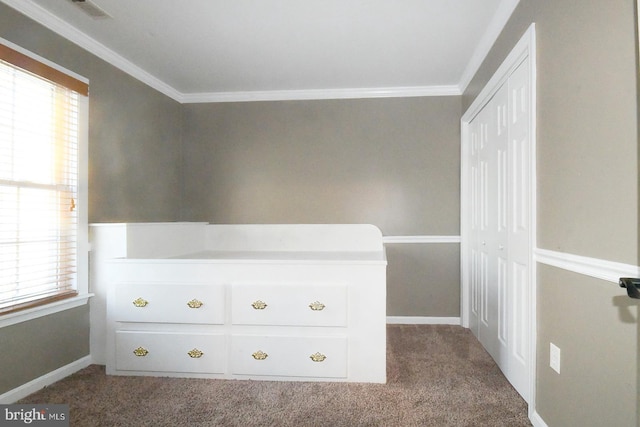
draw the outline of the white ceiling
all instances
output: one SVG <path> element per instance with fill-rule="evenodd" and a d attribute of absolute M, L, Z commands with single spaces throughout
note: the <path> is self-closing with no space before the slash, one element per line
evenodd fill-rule
<path fill-rule="evenodd" d="M 460 94 L 465 87 L 519 0 L 160 0 L 89 0 L 111 15 L 109 19 L 93 19 L 69 0 L 0 0 L 181 102 L 227 101 L 231 100 L 432 95 Z"/>

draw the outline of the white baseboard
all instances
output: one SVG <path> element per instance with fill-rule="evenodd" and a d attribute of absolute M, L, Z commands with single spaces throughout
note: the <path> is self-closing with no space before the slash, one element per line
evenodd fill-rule
<path fill-rule="evenodd" d="M 423 324 L 446 325 L 461 325 L 460 317 L 435 317 L 413 316 L 387 316 L 387 324 Z"/>
<path fill-rule="evenodd" d="M 43 388 L 72 374 L 92 364 L 92 359 L 90 355 L 88 355 L 71 363 L 46 374 L 1 395 L 0 396 L 0 404 L 11 404 Z"/>
<path fill-rule="evenodd" d="M 531 422 L 534 427 L 548 427 L 547 425 L 540 415 L 535 411 L 529 417 Z"/>

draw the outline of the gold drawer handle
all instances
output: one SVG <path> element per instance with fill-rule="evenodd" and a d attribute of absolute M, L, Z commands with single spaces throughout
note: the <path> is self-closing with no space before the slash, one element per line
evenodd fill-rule
<path fill-rule="evenodd" d="M 204 354 L 203 352 L 195 348 L 190 351 L 186 353 L 192 358 L 201 358 Z"/>
<path fill-rule="evenodd" d="M 326 358 L 326 356 L 318 352 L 315 352 L 317 353 L 311 355 L 310 357 L 313 362 L 323 362 Z"/>
<path fill-rule="evenodd" d="M 309 304 L 310 309 L 314 311 L 322 311 L 326 306 L 323 304 L 317 301 L 313 302 L 314 303 Z"/>
<path fill-rule="evenodd" d="M 192 299 L 191 301 L 187 302 L 187 305 L 191 308 L 196 309 L 201 307 L 205 304 L 204 303 L 196 299 Z"/>
<path fill-rule="evenodd" d="M 149 352 L 148 350 L 142 347 L 138 347 L 137 349 L 133 350 L 134 355 L 139 357 L 143 357 L 147 355 Z"/>
<path fill-rule="evenodd" d="M 144 299 L 140 297 L 133 301 L 133 305 L 136 307 L 144 307 L 150 303 Z"/>
<path fill-rule="evenodd" d="M 257 310 L 262 310 L 266 308 L 267 306 L 267 304 L 259 299 L 251 304 L 252 307 Z"/>
<path fill-rule="evenodd" d="M 265 360 L 268 356 L 268 354 L 263 352 L 260 349 L 252 354 L 252 357 L 256 360 Z"/>

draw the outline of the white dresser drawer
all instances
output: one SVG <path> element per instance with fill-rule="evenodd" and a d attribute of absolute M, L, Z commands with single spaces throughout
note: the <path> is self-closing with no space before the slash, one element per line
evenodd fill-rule
<path fill-rule="evenodd" d="M 233 374 L 242 375 L 279 376 L 337 378 L 347 378 L 347 338 L 342 336 L 332 337 L 297 337 L 232 335 L 231 368 Z"/>
<path fill-rule="evenodd" d="M 232 323 L 239 325 L 268 325 L 291 326 L 347 326 L 347 286 L 343 285 L 302 284 L 234 284 L 232 288 Z"/>
<path fill-rule="evenodd" d="M 127 322 L 187 323 L 198 324 L 224 324 L 224 287 L 218 285 L 158 284 L 120 283 L 115 285 L 113 307 L 115 316 L 113 320 Z"/>
<path fill-rule="evenodd" d="M 178 333 L 130 331 L 117 331 L 116 336 L 116 370 L 134 371 L 205 373 L 225 373 L 226 363 L 225 335 L 221 334 L 194 333 L 190 334 Z"/>

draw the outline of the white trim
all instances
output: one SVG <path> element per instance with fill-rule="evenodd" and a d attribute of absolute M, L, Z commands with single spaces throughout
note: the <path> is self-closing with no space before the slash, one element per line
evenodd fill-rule
<path fill-rule="evenodd" d="M 529 353 L 528 357 L 529 369 L 529 393 L 528 400 L 530 417 L 535 411 L 536 391 L 536 354 L 537 322 L 536 316 L 537 298 L 536 266 L 534 258 L 534 249 L 536 245 L 536 197 L 537 191 L 536 162 L 536 95 L 537 89 L 536 68 L 536 38 L 535 23 L 532 23 L 501 64 L 473 102 L 461 118 L 461 237 L 461 324 L 465 327 L 470 327 L 470 288 L 469 253 L 468 242 L 470 229 L 468 213 L 470 209 L 469 202 L 470 194 L 468 170 L 469 156 L 469 124 L 507 80 L 512 73 L 527 57 L 529 61 L 530 97 L 530 110 L 531 114 L 529 128 L 531 150 L 529 154 L 531 171 L 530 192 L 530 237 L 531 246 L 529 250 L 530 274 L 529 280 L 530 286 L 528 297 L 529 303 Z"/>
<path fill-rule="evenodd" d="M 533 427 L 549 427 L 546 423 L 542 418 L 535 410 L 530 413 L 529 418 L 532 423 Z"/>
<path fill-rule="evenodd" d="M 0 316 L 0 328 L 31 320 L 74 308 L 86 304 L 90 297 L 94 296 L 94 294 L 90 293 L 88 294 L 79 295 L 75 297 L 53 302 L 48 304 Z"/>
<path fill-rule="evenodd" d="M 420 324 L 437 325 L 460 325 L 460 317 L 435 317 L 413 316 L 387 316 L 387 324 L 407 324 L 416 325 Z"/>
<path fill-rule="evenodd" d="M 503 0 L 498 7 L 488 27 L 476 47 L 461 77 L 459 85 L 460 91 L 464 92 L 480 67 L 486 57 L 520 1 L 521 0 Z"/>
<path fill-rule="evenodd" d="M 531 24 L 528 29 L 496 71 L 492 77 L 463 115 L 461 121 L 467 125 L 474 118 L 508 78 L 511 73 L 518 67 L 525 58 L 529 57 L 531 66 L 529 67 L 535 70 L 535 24 Z M 532 88 L 534 88 L 535 80 L 535 72 L 533 75 Z M 532 101 L 535 101 L 535 91 L 532 91 Z M 535 130 L 535 122 L 531 125 Z"/>
<path fill-rule="evenodd" d="M 343 99 L 398 97 L 446 96 L 458 96 L 462 94 L 459 85 L 404 87 L 331 89 L 310 90 L 255 91 L 233 92 L 191 93 L 182 93 L 91 37 L 67 23 L 31 0 L 0 0 L 7 5 L 107 62 L 142 82 L 171 98 L 181 103 L 245 102 L 252 101 Z"/>
<path fill-rule="evenodd" d="M 62 73 L 72 77 L 84 83 L 89 84 L 89 79 L 55 63 L 22 47 L 15 44 L 10 41 L 0 37 L 0 43 L 28 57 L 46 65 Z"/>
<path fill-rule="evenodd" d="M 92 360 L 91 356 L 86 356 L 71 363 L 46 374 L 18 387 L 0 395 L 0 404 L 11 404 L 37 391 L 78 371 L 87 367 L 92 364 Z"/>
<path fill-rule="evenodd" d="M 203 93 L 181 94 L 181 103 L 212 103 L 292 100 L 350 99 L 371 98 L 406 97 L 447 96 L 458 96 L 462 94 L 457 84 L 448 86 L 393 87 L 381 88 L 357 88 L 335 89 L 300 90 L 260 91 L 248 91 Z"/>
<path fill-rule="evenodd" d="M 415 236 L 384 236 L 382 240 L 384 244 L 396 244 L 398 243 L 403 244 L 426 243 L 461 243 L 461 236 L 440 236 L 418 235 Z"/>
<path fill-rule="evenodd" d="M 142 82 L 171 98 L 179 102 L 182 94 L 175 89 L 97 41 L 91 37 L 75 28 L 40 6 L 31 0 L 0 0 L 4 3 L 47 28 L 72 42 Z"/>
<path fill-rule="evenodd" d="M 544 264 L 592 277 L 615 283 L 618 283 L 620 277 L 640 277 L 640 266 L 633 265 L 615 262 L 560 252 L 542 249 L 535 249 L 535 261 Z"/>
<path fill-rule="evenodd" d="M 0 0 L 4 3 L 49 29 L 135 78 L 171 98 L 181 103 L 247 102 L 253 101 L 304 100 L 377 98 L 394 97 L 457 96 L 462 95 L 518 4 L 520 0 L 503 0 L 496 10 L 495 14 L 470 59 L 457 85 L 402 87 L 328 89 L 312 90 L 250 91 L 198 93 L 182 93 L 83 32 L 70 25 L 31 0 Z"/>

